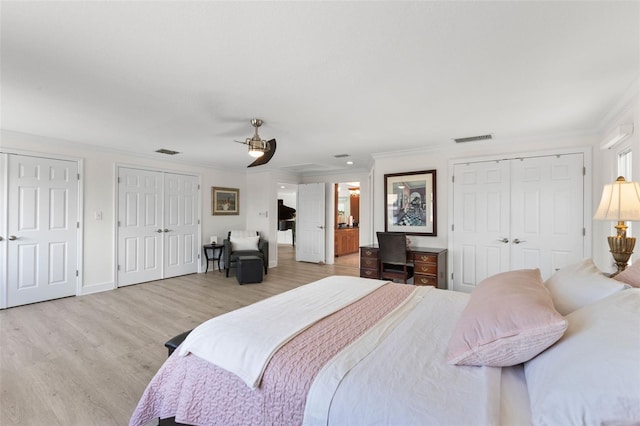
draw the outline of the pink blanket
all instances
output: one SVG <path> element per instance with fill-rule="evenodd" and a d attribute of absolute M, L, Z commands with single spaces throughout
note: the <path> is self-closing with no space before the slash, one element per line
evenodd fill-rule
<path fill-rule="evenodd" d="M 294 338 L 274 354 L 265 371 L 260 387 L 252 390 L 238 377 L 193 355 L 183 357 L 171 356 L 160 369 L 148 386 L 130 420 L 130 426 L 141 426 L 155 418 L 175 417 L 177 422 L 195 425 L 264 424 L 301 424 L 308 390 L 317 373 L 327 361 L 396 307 L 413 291 L 414 287 L 400 284 L 387 284 L 364 298 L 325 318 Z"/>

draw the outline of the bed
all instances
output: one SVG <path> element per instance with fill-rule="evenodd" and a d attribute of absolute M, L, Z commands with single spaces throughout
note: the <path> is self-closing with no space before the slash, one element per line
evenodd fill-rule
<path fill-rule="evenodd" d="M 145 390 L 130 420 L 130 426 L 153 424 L 158 418 L 193 425 L 266 424 L 391 424 L 414 425 L 640 424 L 640 289 L 605 277 L 588 261 L 566 268 L 543 283 L 538 270 L 513 271 L 488 278 L 470 295 L 462 293 L 354 277 L 332 276 L 215 318 L 197 327 L 158 371 Z"/>

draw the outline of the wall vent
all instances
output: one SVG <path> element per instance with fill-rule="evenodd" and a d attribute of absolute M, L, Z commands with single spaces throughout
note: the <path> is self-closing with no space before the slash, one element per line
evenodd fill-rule
<path fill-rule="evenodd" d="M 165 149 L 159 149 L 155 151 L 155 152 L 163 154 L 171 155 L 175 155 L 181 153 L 176 151 Z"/>
<path fill-rule="evenodd" d="M 463 143 L 477 141 L 485 140 L 489 140 L 493 139 L 493 137 L 490 133 L 486 135 L 482 135 L 469 137 L 459 138 L 453 140 L 457 143 Z"/>
<path fill-rule="evenodd" d="M 343 158 L 348 157 L 351 155 L 347 154 L 338 154 L 333 156 L 336 158 Z"/>

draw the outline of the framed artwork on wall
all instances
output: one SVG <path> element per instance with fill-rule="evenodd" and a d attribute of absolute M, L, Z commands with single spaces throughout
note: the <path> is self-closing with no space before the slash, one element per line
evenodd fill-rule
<path fill-rule="evenodd" d="M 419 171 L 389 174 L 384 174 L 385 226 L 385 232 L 404 232 L 410 235 L 437 236 L 436 199 L 436 170 Z"/>
<path fill-rule="evenodd" d="M 212 215 L 239 215 L 239 189 L 234 188 L 212 187 Z"/>

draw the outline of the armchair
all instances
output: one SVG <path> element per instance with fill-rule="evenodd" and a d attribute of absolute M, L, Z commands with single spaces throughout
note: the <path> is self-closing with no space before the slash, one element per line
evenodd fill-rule
<path fill-rule="evenodd" d="M 236 230 L 228 232 L 228 237 L 223 241 L 223 256 L 226 273 L 226 277 L 229 277 L 229 272 L 232 267 L 236 267 L 238 257 L 243 256 L 256 256 L 262 259 L 264 268 L 265 276 L 268 272 L 268 266 L 269 262 L 268 255 L 268 241 L 261 238 L 257 231 L 239 231 Z"/>

